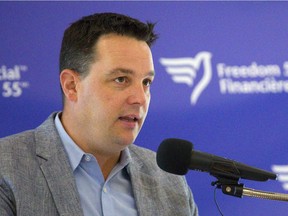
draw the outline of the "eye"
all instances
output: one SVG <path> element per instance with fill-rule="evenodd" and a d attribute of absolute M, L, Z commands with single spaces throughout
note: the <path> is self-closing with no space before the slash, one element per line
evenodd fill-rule
<path fill-rule="evenodd" d="M 145 79 L 143 82 L 143 84 L 147 87 L 148 87 L 152 84 L 152 80 L 150 79 Z"/>
<path fill-rule="evenodd" d="M 124 83 L 128 81 L 129 80 L 125 77 L 118 77 L 114 80 L 118 83 Z"/>

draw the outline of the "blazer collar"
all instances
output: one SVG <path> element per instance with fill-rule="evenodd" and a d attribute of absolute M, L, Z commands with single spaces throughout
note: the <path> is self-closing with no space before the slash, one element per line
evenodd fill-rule
<path fill-rule="evenodd" d="M 151 197 L 155 196 L 155 191 L 161 186 L 155 177 L 157 176 L 157 172 L 152 164 L 154 164 L 153 162 L 143 158 L 141 152 L 137 151 L 138 147 L 132 144 L 129 148 L 131 154 L 132 160 L 127 167 L 127 170 L 132 182 L 133 191 L 136 204 L 138 211 L 139 216 L 143 216 L 154 209 L 155 211 L 155 215 L 160 215 L 157 213 L 157 207 L 153 207 L 152 205 L 156 205 L 156 203 L 149 205 L 143 205 L 143 202 L 147 204 L 147 200 L 150 200 Z M 145 160 L 145 163 L 142 161 Z"/>
<path fill-rule="evenodd" d="M 73 175 L 73 171 L 70 165 L 69 160 L 59 136 L 54 123 L 54 119 L 57 113 L 52 113 L 45 122 L 38 127 L 35 131 L 36 153 L 37 154 L 40 167 L 46 179 L 54 200 L 57 208 L 60 215 L 83 216 L 79 195 L 77 189 L 76 183 Z"/>

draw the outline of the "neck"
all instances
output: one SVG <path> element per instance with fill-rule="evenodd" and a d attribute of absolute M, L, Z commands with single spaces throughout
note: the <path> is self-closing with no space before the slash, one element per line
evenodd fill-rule
<path fill-rule="evenodd" d="M 111 156 L 105 156 L 97 154 L 93 154 L 96 158 L 102 172 L 103 176 L 105 180 L 107 179 L 109 175 L 112 170 L 116 165 L 119 162 L 121 153 L 119 155 Z"/>

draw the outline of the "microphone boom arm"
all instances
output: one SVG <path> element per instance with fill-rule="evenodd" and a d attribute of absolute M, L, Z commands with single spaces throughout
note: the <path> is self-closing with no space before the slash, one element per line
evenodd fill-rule
<path fill-rule="evenodd" d="M 245 188 L 243 184 L 239 184 L 237 179 L 232 179 L 220 177 L 217 177 L 219 181 L 213 182 L 212 181 L 212 186 L 216 186 L 217 188 L 221 188 L 223 193 L 227 195 L 233 196 L 241 198 L 245 196 L 256 198 L 272 200 L 284 201 L 288 201 L 288 194 L 278 193 L 265 191 L 257 190 L 249 188 Z"/>
<path fill-rule="evenodd" d="M 246 196 L 257 198 L 267 199 L 272 200 L 284 201 L 288 201 L 288 194 L 279 193 L 263 191 L 253 189 L 249 188 L 243 188 L 243 195 Z"/>

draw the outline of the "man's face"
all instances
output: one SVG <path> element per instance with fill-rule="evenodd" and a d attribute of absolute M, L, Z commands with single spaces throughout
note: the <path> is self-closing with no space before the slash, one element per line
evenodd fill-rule
<path fill-rule="evenodd" d="M 115 153 L 120 151 L 128 145 L 134 142 L 143 124 L 146 117 L 150 101 L 150 85 L 154 78 L 154 69 L 151 51 L 148 45 L 143 41 L 139 41 L 130 37 L 111 34 L 100 37 L 96 46 L 96 60 L 91 66 L 88 75 L 82 79 L 77 87 L 77 99 L 75 113 L 82 134 L 86 133 L 84 149 L 89 152 L 98 151 L 102 151 L 108 153 Z"/>

